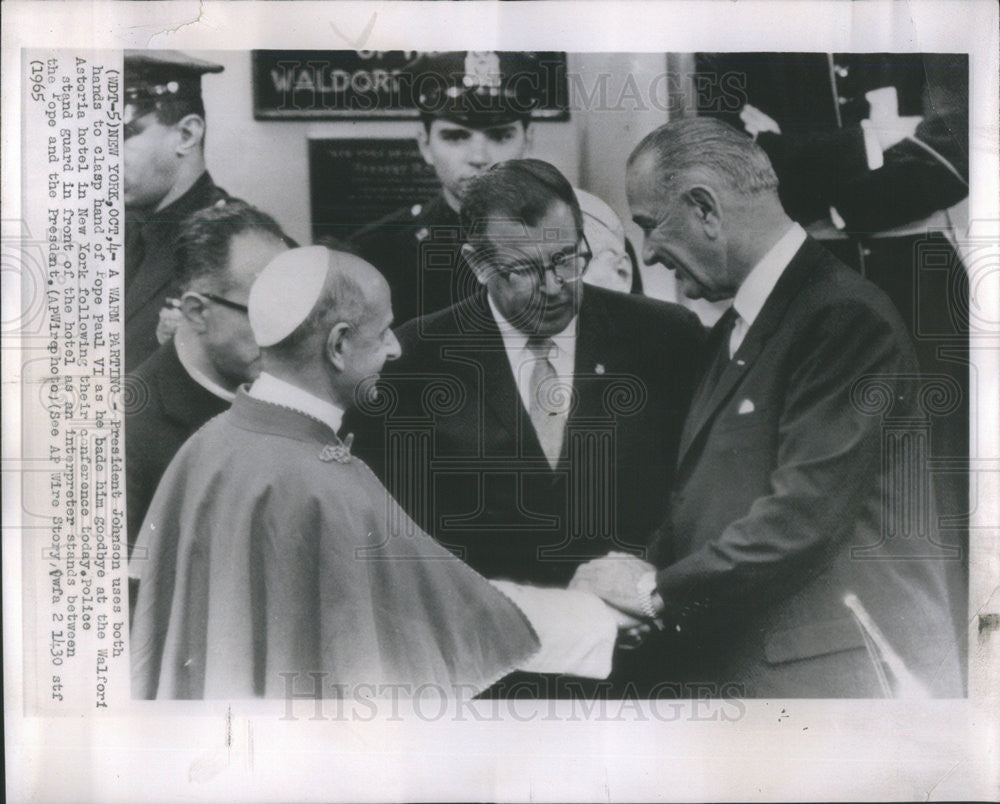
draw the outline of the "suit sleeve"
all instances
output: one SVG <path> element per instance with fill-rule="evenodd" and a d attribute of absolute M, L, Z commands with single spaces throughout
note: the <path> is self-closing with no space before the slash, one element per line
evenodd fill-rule
<path fill-rule="evenodd" d="M 657 573 L 657 588 L 666 605 L 665 620 L 681 631 L 725 618 L 727 611 L 762 605 L 786 592 L 798 579 L 821 570 L 834 549 L 851 534 L 880 480 L 881 417 L 864 414 L 852 400 L 852 386 L 863 375 L 886 375 L 899 404 L 909 404 L 911 389 L 900 375 L 913 374 L 915 367 L 912 352 L 886 319 L 857 304 L 828 308 L 827 314 L 794 336 L 802 349 L 790 355 L 787 388 L 777 426 L 777 461 L 769 479 L 769 493 L 756 499 L 744 516 L 728 525 L 713 541 Z"/>

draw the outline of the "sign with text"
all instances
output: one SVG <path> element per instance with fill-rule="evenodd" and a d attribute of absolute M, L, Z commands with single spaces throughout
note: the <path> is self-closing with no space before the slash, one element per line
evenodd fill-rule
<path fill-rule="evenodd" d="M 412 83 L 404 68 L 422 54 L 417 51 L 310 51 L 252 50 L 254 114 L 256 119 L 316 119 L 351 118 L 412 119 L 418 116 Z M 532 66 L 524 75 L 524 80 L 537 87 L 539 102 L 532 114 L 533 119 L 568 119 L 566 54 L 557 52 L 536 52 L 532 61 Z"/>

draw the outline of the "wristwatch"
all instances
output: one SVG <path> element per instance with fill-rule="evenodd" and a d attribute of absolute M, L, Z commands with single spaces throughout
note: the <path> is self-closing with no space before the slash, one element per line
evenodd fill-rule
<path fill-rule="evenodd" d="M 636 587 L 640 609 L 648 619 L 655 620 L 663 610 L 664 606 L 663 601 L 657 591 L 655 571 L 650 571 L 638 577 Z"/>

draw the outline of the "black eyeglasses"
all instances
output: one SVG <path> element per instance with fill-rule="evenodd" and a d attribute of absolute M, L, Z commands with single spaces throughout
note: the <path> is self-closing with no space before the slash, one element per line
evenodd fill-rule
<path fill-rule="evenodd" d="M 190 291 L 191 295 L 199 296 L 222 306 L 248 314 L 248 306 L 239 303 L 211 293 L 199 291 Z"/>
<path fill-rule="evenodd" d="M 551 271 L 560 284 L 572 283 L 580 280 L 593 255 L 585 234 L 574 252 L 563 252 L 555 254 L 549 264 L 543 266 L 534 261 L 528 261 L 518 265 L 497 266 L 497 270 L 509 281 L 515 281 L 536 280 L 543 281 L 545 274 Z"/>

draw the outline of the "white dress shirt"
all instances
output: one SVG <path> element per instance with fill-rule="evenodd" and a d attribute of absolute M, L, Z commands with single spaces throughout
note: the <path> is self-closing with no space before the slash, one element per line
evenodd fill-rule
<path fill-rule="evenodd" d="M 529 336 L 519 330 L 502 315 L 491 298 L 487 296 L 489 305 L 500 332 L 517 387 L 525 409 L 530 411 L 532 369 L 537 359 L 527 347 Z M 577 318 L 575 315 L 565 329 L 556 335 L 551 336 L 554 346 L 550 352 L 549 359 L 555 369 L 558 376 L 572 381 L 574 374 Z"/>
<path fill-rule="evenodd" d="M 748 330 L 753 324 L 787 266 L 806 240 L 807 234 L 798 223 L 793 223 L 785 233 L 772 247 L 749 273 L 734 297 L 733 304 L 737 317 L 729 342 L 729 356 L 732 357 L 741 345 Z"/>
<path fill-rule="evenodd" d="M 604 678 L 609 674 L 617 635 L 617 621 L 608 605 L 591 593 L 552 588 L 539 588 L 497 580 L 495 584 L 526 616 L 539 638 L 541 648 L 520 669 L 535 672 L 567 673 L 583 677 Z M 248 393 L 253 398 L 298 411 L 325 423 L 335 432 L 340 428 L 344 412 L 337 406 L 264 371 L 253 384 Z M 140 578 L 140 562 L 129 562 L 130 577 Z M 136 546 L 146 548 L 143 531 Z"/>

